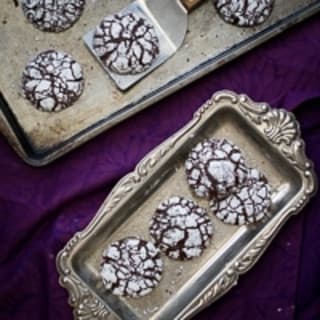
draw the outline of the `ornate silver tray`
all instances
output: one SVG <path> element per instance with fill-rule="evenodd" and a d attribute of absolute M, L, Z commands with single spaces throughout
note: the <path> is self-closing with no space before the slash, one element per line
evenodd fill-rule
<path fill-rule="evenodd" d="M 148 319 L 152 320 L 169 319 L 188 319 L 220 297 L 236 284 L 240 274 L 247 272 L 257 261 L 288 218 L 302 209 L 316 190 L 316 179 L 311 161 L 305 157 L 304 144 L 300 137 L 299 125 L 292 114 L 284 110 L 273 109 L 264 103 L 255 103 L 246 96 L 226 91 L 222 91 L 217 93 L 196 112 L 193 119 L 183 128 L 152 151 L 139 163 L 134 171 L 123 178 L 116 186 L 105 201 L 92 221 L 82 232 L 77 233 L 57 256 L 57 266 L 60 276 L 60 284 L 68 290 L 70 295 L 69 303 L 74 309 L 74 319 Z M 180 195 L 190 198 L 194 197 L 187 186 L 184 174 L 184 161 L 191 147 L 206 137 L 226 137 L 233 141 L 241 148 L 248 163 L 255 166 L 267 176 L 272 188 L 272 212 L 267 220 L 254 226 L 237 227 L 224 224 L 212 216 L 215 232 L 212 243 L 201 257 L 187 262 L 173 261 L 163 256 L 165 267 L 160 285 L 149 295 L 139 299 L 133 299 L 114 296 L 106 291 L 99 276 L 99 267 L 103 249 L 112 241 L 131 235 L 138 235 L 149 240 L 148 221 L 158 204 L 164 199 L 173 195 Z M 196 200 L 204 207 L 209 205 L 205 202 Z"/>
<path fill-rule="evenodd" d="M 267 40 L 293 25 L 319 11 L 320 7 L 320 0 L 277 0 L 272 14 L 266 22 L 255 28 L 239 28 L 223 22 L 209 0 L 189 15 L 188 32 L 183 45 L 174 56 L 125 93 L 118 90 L 112 81 L 87 49 L 82 39 L 83 35 L 97 25 L 103 16 L 116 12 L 128 5 L 131 0 L 88 0 L 83 16 L 71 29 L 59 34 L 53 34 L 41 32 L 25 21 L 20 7 L 14 7 L 14 0 L 5 0 L 1 7 L 0 20 L 7 22 L 0 25 L 0 130 L 18 154 L 31 165 L 40 166 L 48 163 L 104 131 L 161 99 Z M 86 85 L 83 95 L 72 107 L 54 114 L 46 113 L 35 109 L 21 96 L 21 74 L 27 62 L 31 57 L 48 48 L 54 48 L 70 53 L 83 67 Z"/>

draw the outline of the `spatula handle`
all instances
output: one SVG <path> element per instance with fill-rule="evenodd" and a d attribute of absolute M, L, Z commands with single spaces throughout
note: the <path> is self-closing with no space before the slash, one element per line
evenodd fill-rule
<path fill-rule="evenodd" d="M 181 2 L 189 13 L 190 12 L 193 10 L 203 2 L 205 0 L 180 0 Z"/>

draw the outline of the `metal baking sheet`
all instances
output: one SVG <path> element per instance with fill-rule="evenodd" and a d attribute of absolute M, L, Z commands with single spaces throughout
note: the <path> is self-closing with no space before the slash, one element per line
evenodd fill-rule
<path fill-rule="evenodd" d="M 107 129 L 216 68 L 258 45 L 292 25 L 320 10 L 320 0 L 277 0 L 271 17 L 263 24 L 254 28 L 239 28 L 223 22 L 215 10 L 211 1 L 207 1 L 189 16 L 189 29 L 184 44 L 176 54 L 157 69 L 125 93 L 118 90 L 113 82 L 89 52 L 82 39 L 83 35 L 97 25 L 103 16 L 117 12 L 129 4 L 130 0 L 88 0 L 82 17 L 72 28 L 62 33 L 56 34 L 41 32 L 26 22 L 20 7 L 14 7 L 14 0 L 3 0 L 0 12 L 0 93 L 0 129 L 20 156 L 31 165 L 43 165 L 55 159 Z M 20 85 L 22 71 L 31 57 L 48 48 L 53 48 L 70 53 L 83 65 L 86 82 L 85 91 L 81 97 L 72 107 L 57 113 L 46 113 L 35 109 L 22 97 Z"/>
<path fill-rule="evenodd" d="M 299 212 L 316 191 L 316 180 L 312 163 L 304 155 L 304 142 L 300 139 L 299 125 L 292 114 L 284 110 L 272 109 L 266 104 L 252 102 L 248 97 L 227 91 L 222 91 L 217 93 L 198 110 L 191 122 L 147 155 L 136 167 L 135 171 L 124 177 L 113 190 L 87 228 L 73 237 L 57 257 L 57 267 L 60 274 L 60 284 L 69 290 L 70 298 L 69 302 L 74 309 L 75 319 L 124 319 L 149 320 L 188 319 L 221 296 L 237 283 L 239 275 L 249 270 L 262 254 L 281 227 L 290 216 Z M 160 202 L 174 195 L 184 196 L 194 200 L 204 207 L 208 207 L 208 202 L 194 197 L 187 184 L 184 169 L 184 162 L 191 148 L 203 138 L 228 138 L 240 147 L 248 163 L 263 172 L 269 181 L 272 188 L 272 210 L 269 218 L 259 224 L 239 227 L 224 224 L 211 214 L 214 230 L 213 241 L 200 258 L 184 262 L 174 261 L 162 255 L 164 262 L 164 272 L 160 284 L 151 294 L 139 299 L 118 297 L 105 290 L 99 272 L 102 253 L 107 244 L 124 237 L 138 235 L 143 238 L 150 239 L 148 232 L 149 220 Z"/>

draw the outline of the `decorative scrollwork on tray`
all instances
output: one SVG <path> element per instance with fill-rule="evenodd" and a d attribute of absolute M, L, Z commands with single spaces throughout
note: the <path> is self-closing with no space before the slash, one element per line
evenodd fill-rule
<path fill-rule="evenodd" d="M 221 92 L 215 93 L 212 99 L 216 104 L 222 100 L 226 100 L 229 104 L 236 105 L 242 112 L 246 117 L 250 119 L 250 121 L 258 125 L 261 125 L 263 116 L 267 113 L 270 108 L 266 103 L 253 103 L 246 95 L 242 94 L 243 95 L 238 95 L 230 91 L 223 91 Z"/>
<path fill-rule="evenodd" d="M 238 279 L 239 275 L 235 270 L 235 269 L 230 267 L 227 272 L 224 272 L 218 280 L 208 289 L 207 289 L 205 293 L 189 307 L 187 313 L 183 314 L 182 319 L 188 319 L 192 315 L 204 308 L 215 301 L 217 299 L 223 294 L 225 293 L 237 284 Z"/>
<path fill-rule="evenodd" d="M 69 303 L 74 309 L 74 318 L 77 320 L 107 320 L 110 314 L 110 313 L 102 302 L 73 274 L 69 265 L 69 258 L 70 254 L 73 249 L 77 244 L 81 238 L 81 233 L 77 233 L 68 243 L 62 252 L 58 255 L 57 260 L 57 265 L 60 275 L 59 281 L 61 285 L 67 289 L 69 293 Z"/>
<path fill-rule="evenodd" d="M 246 117 L 249 121 L 254 123 L 256 127 L 263 135 L 301 174 L 304 185 L 304 189 L 301 195 L 286 213 L 269 224 L 267 229 L 254 241 L 238 255 L 236 260 L 229 263 L 221 274 L 216 278 L 215 282 L 211 284 L 180 314 L 179 319 L 187 319 L 191 316 L 217 299 L 237 283 L 239 276 L 247 271 L 252 267 L 268 246 L 274 236 L 288 217 L 300 210 L 315 191 L 316 187 L 315 177 L 313 173 L 312 163 L 307 159 L 304 149 L 304 143 L 300 138 L 299 126 L 292 113 L 279 109 L 271 109 L 266 103 L 255 103 L 244 95 L 238 95 L 229 91 L 222 91 L 217 93 L 196 112 L 192 121 L 173 136 L 150 153 L 139 163 L 134 171 L 123 178 L 119 182 L 109 195 L 97 214 L 84 231 L 78 233 L 71 239 L 57 258 L 57 265 L 60 275 L 60 284 L 68 290 L 70 295 L 69 302 L 74 309 L 74 315 L 76 320 L 106 320 L 112 316 L 105 304 L 77 277 L 72 267 L 70 256 L 79 242 L 83 240 L 91 234 L 106 214 L 111 214 L 135 190 L 149 178 L 155 167 L 161 163 L 187 133 L 194 134 L 193 129 L 198 127 L 203 120 L 204 123 L 215 109 L 224 106 L 230 106 Z"/>
<path fill-rule="evenodd" d="M 240 275 L 244 273 L 250 269 L 255 263 L 260 256 L 264 251 L 268 245 L 271 240 L 273 233 L 271 232 L 267 232 L 258 240 L 254 243 L 252 247 L 247 250 L 238 260 L 228 267 L 218 279 L 206 289 L 204 293 L 190 305 L 179 319 L 188 319 L 200 310 L 206 307 L 211 304 L 237 284 Z"/>
<path fill-rule="evenodd" d="M 263 121 L 267 123 L 269 126 L 265 129 L 265 133 L 268 138 L 275 144 L 279 144 L 283 142 L 288 145 L 297 137 L 298 133 L 298 125 L 294 118 L 293 114 L 287 112 L 283 110 L 271 110 L 263 117 Z"/>
<path fill-rule="evenodd" d="M 277 145 L 282 154 L 296 167 L 302 170 L 309 170 L 312 166 L 305 154 L 304 143 L 300 138 L 300 132 L 299 125 L 292 113 L 282 109 L 272 109 L 267 103 L 255 103 L 250 98 L 245 95 L 238 95 L 229 91 L 223 91 L 214 95 L 212 100 L 217 103 L 225 99 L 229 104 L 236 105 L 248 119 L 257 125 L 257 128 L 263 132 L 265 137 L 273 144 Z"/>
<path fill-rule="evenodd" d="M 69 301 L 70 305 L 74 307 L 74 318 L 78 320 L 108 320 L 110 313 L 102 302 L 79 281 L 74 278 L 73 288 L 75 285 L 77 289 L 73 293 L 70 297 Z M 71 281 L 72 277 L 67 280 Z"/>
<path fill-rule="evenodd" d="M 243 251 L 235 261 L 230 263 L 226 268 L 227 271 L 224 271 L 221 276 L 206 288 L 205 292 L 198 297 L 184 312 L 179 319 L 180 320 L 188 319 L 200 310 L 211 304 L 227 292 L 234 286 L 237 284 L 240 275 L 246 273 L 257 261 L 270 244 L 272 239 L 285 221 L 287 217 L 287 215 L 282 215 L 278 220 L 274 220 L 263 234 L 248 248 Z M 298 207 L 294 207 L 288 212 L 288 217 L 291 214 L 295 213 Z"/>
<path fill-rule="evenodd" d="M 248 119 L 256 124 L 258 129 L 262 131 L 265 137 L 273 144 L 277 145 L 278 150 L 301 172 L 305 185 L 304 193 L 286 213 L 273 221 L 265 232 L 230 265 L 225 268 L 228 270 L 223 272 L 214 283 L 213 283 L 196 299 L 184 310 L 179 319 L 188 319 L 200 310 L 212 303 L 232 288 L 238 281 L 240 275 L 246 272 L 253 266 L 269 245 L 273 237 L 283 224 L 288 217 L 298 212 L 305 205 L 311 194 L 315 192 L 316 187 L 314 174 L 312 172 L 312 165 L 305 155 L 304 143 L 300 138 L 299 126 L 295 119 L 294 115 L 284 110 L 278 109 L 272 110 L 266 103 L 258 104 L 251 101 L 247 96 L 243 95 L 238 96 L 232 92 L 224 91 L 218 93 L 213 96 L 212 100 L 216 103 L 226 100 L 227 104 L 237 105 L 241 111 Z"/>
<path fill-rule="evenodd" d="M 57 265 L 60 275 L 59 283 L 69 291 L 69 303 L 74 309 L 74 317 L 78 320 L 105 320 L 109 317 L 110 313 L 104 304 L 97 298 L 95 294 L 88 289 L 71 271 L 69 257 L 72 251 L 79 241 L 89 236 L 102 219 L 104 215 L 113 211 L 125 197 L 129 196 L 132 191 L 141 183 L 146 179 L 154 167 L 174 148 L 176 143 L 187 130 L 189 130 L 196 125 L 197 121 L 193 121 L 185 128 L 174 135 L 169 143 L 160 146 L 150 154 L 140 161 L 135 170 L 122 178 L 111 192 L 109 196 L 104 203 L 96 216 L 89 224 L 84 231 L 76 234 L 67 244 L 64 249 L 57 257 Z"/>

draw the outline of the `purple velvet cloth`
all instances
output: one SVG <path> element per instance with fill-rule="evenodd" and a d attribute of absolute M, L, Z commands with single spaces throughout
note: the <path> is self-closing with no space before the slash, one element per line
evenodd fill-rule
<path fill-rule="evenodd" d="M 58 285 L 58 277 L 55 265 L 55 256 L 73 234 L 84 227 L 92 218 L 109 191 L 122 176 L 132 170 L 137 162 L 150 150 L 190 120 L 194 111 L 216 91 L 224 88 L 247 94 L 257 101 L 266 101 L 274 107 L 283 107 L 294 111 L 302 127 L 302 133 L 307 145 L 307 153 L 314 162 L 318 176 L 320 172 L 320 99 L 299 105 L 304 101 L 320 95 L 320 15 L 306 21 L 224 67 L 214 72 L 101 135 L 63 158 L 44 168 L 32 168 L 22 162 L 0 136 L 0 287 L 0 320 L 28 319 L 37 320 L 72 319 L 72 313 L 67 301 L 67 292 Z M 238 286 L 216 303 L 194 317 L 199 320 L 214 319 L 225 320 L 252 319 L 311 320 L 320 319 L 320 212 L 320 197 L 316 196 L 300 214 L 292 218 L 285 226 L 256 266 L 248 273 L 240 278 Z"/>

